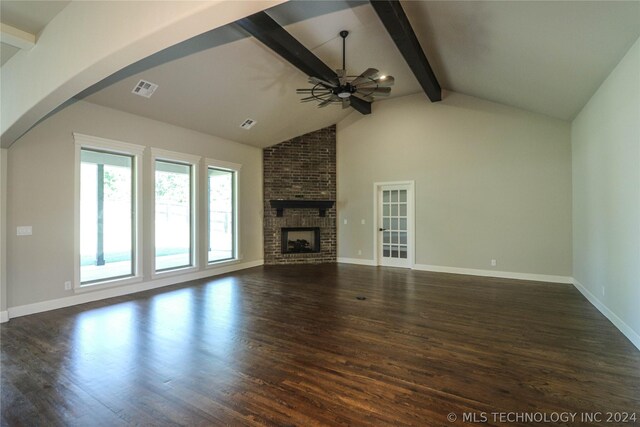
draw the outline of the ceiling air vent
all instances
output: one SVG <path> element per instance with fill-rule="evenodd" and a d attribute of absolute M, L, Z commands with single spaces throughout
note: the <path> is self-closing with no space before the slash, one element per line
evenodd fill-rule
<path fill-rule="evenodd" d="M 256 123 L 256 121 L 248 118 L 240 125 L 240 127 L 246 130 L 248 130 L 252 128 Z"/>
<path fill-rule="evenodd" d="M 140 80 L 136 86 L 132 91 L 132 93 L 142 96 L 149 99 L 158 87 L 158 85 L 144 80 Z"/>

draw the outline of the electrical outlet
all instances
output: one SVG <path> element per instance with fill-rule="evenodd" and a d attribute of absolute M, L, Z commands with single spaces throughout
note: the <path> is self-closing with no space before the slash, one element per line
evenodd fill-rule
<path fill-rule="evenodd" d="M 344 219 L 344 224 L 346 225 L 348 223 L 347 219 Z"/>
<path fill-rule="evenodd" d="M 71 290 L 72 287 L 71 282 L 72 281 L 65 281 L 64 284 L 64 289 L 67 290 Z"/>
<path fill-rule="evenodd" d="M 358 255 L 362 255 L 362 251 L 360 248 L 358 251 Z"/>
<path fill-rule="evenodd" d="M 497 266 L 497 260 L 495 259 L 491 259 L 491 266 L 495 266 L 493 267 Z"/>

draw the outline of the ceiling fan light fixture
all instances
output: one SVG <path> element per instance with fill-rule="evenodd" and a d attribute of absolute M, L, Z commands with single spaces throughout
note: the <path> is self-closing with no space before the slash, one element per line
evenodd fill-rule
<path fill-rule="evenodd" d="M 298 94 L 305 95 L 300 102 L 318 101 L 318 107 L 324 107 L 328 105 L 337 103 L 341 104 L 343 108 L 348 108 L 351 103 L 352 96 L 361 100 L 368 102 L 374 102 L 374 96 L 388 96 L 390 93 L 390 88 L 394 83 L 394 77 L 387 75 L 379 76 L 377 68 L 369 68 L 357 76 L 351 76 L 347 75 L 345 64 L 345 42 L 348 32 L 343 30 L 339 34 L 343 42 L 343 58 L 342 69 L 336 70 L 335 79 L 324 80 L 313 76 L 309 76 L 309 83 L 315 85 L 311 88 L 297 89 Z"/>

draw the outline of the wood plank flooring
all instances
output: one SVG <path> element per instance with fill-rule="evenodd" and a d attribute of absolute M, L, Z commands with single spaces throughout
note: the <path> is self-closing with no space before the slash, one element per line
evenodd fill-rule
<path fill-rule="evenodd" d="M 578 418 L 566 425 L 591 425 L 580 421 L 580 413 L 635 412 L 640 418 L 640 352 L 570 285 L 540 283 L 338 264 L 259 267 L 172 287 L 19 318 L 1 325 L 1 421 L 6 426 L 70 425 L 85 426 L 150 425 L 414 425 L 418 426 L 463 425 L 464 412 L 489 419 L 481 425 L 531 424 L 493 419 L 491 413 L 577 413 Z M 458 417 L 453 423 L 447 417 L 450 412 Z M 603 417 L 594 424 L 609 425 Z"/>

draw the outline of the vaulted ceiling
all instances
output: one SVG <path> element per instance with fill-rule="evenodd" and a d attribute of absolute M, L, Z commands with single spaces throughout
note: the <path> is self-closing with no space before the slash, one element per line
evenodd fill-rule
<path fill-rule="evenodd" d="M 431 1 L 401 1 L 402 5 L 443 88 L 570 121 L 580 110 L 640 34 L 640 2 L 520 1 L 505 2 Z M 134 64 L 78 95 L 79 99 L 253 145 L 263 147 L 339 121 L 349 114 L 360 114 L 336 105 L 319 109 L 312 103 L 300 103 L 295 88 L 310 87 L 304 74 L 233 23 L 182 43 Z M 339 68 L 342 60 L 340 30 L 348 30 L 346 62 L 349 74 L 356 75 L 371 66 L 397 79 L 390 98 L 421 92 L 421 88 L 370 4 L 359 1 L 290 1 L 266 12 L 331 68 Z M 151 98 L 143 98 L 130 93 L 141 78 L 160 85 Z M 248 117 L 258 122 L 250 131 L 238 126 Z M 373 117 L 377 103 L 386 101 L 378 99 L 373 103 Z"/>
<path fill-rule="evenodd" d="M 30 1 L 2 0 L 0 3 L 0 20 L 3 24 L 2 33 L 2 37 L 0 45 L 0 65 L 2 65 L 21 49 L 13 41 L 4 39 L 10 35 L 13 40 L 16 34 L 21 34 L 23 38 L 36 40 L 38 35 L 46 26 L 71 0 L 57 1 L 58 0 L 41 1 Z"/>

